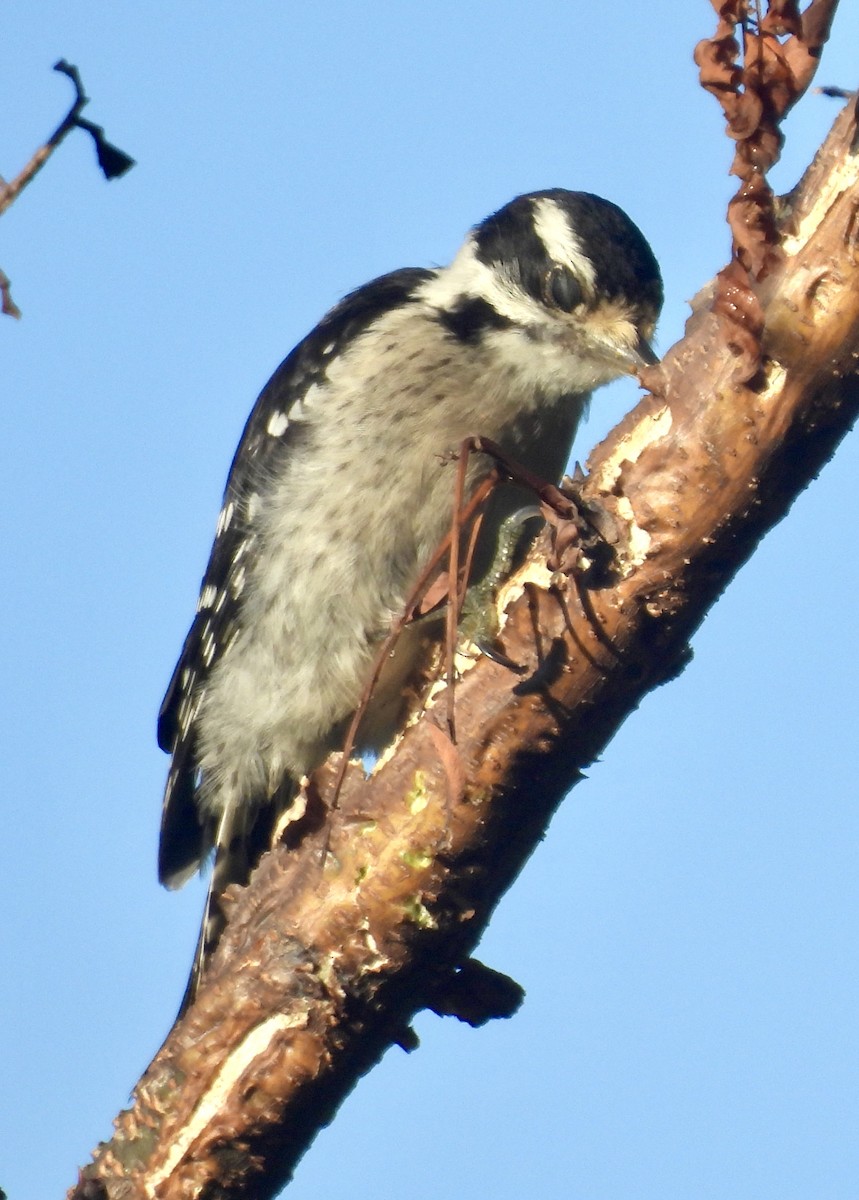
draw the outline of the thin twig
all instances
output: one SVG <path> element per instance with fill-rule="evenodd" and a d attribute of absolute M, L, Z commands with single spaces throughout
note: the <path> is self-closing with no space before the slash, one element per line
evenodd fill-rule
<path fill-rule="evenodd" d="M 9 280 L 4 272 L 0 269 L 0 311 L 5 315 L 11 316 L 17 319 L 21 317 L 21 311 L 15 303 L 11 295 L 11 285 Z"/>
<path fill-rule="evenodd" d="M 119 177 L 134 165 L 134 160 L 105 140 L 102 128 L 80 117 L 80 113 L 89 101 L 82 84 L 78 69 L 61 58 L 54 66 L 54 70 L 66 75 L 73 83 L 76 97 L 66 115 L 47 140 L 35 153 L 19 174 L 13 180 L 0 186 L 0 216 L 9 207 L 28 183 L 33 179 L 71 130 L 77 127 L 85 130 L 93 138 L 100 167 L 108 179 Z"/>
<path fill-rule="evenodd" d="M 455 654 L 459 616 L 459 557 L 461 530 L 461 507 L 463 503 L 467 470 L 473 438 L 464 441 L 460 449 L 455 479 L 451 526 L 449 536 L 448 595 L 446 614 L 447 723 L 450 740 L 455 744 L 455 701 L 454 686 Z"/>
<path fill-rule="evenodd" d="M 370 699 L 386 660 L 403 630 L 410 620 L 439 565 L 448 553 L 451 536 L 449 532 L 434 553 L 421 574 L 406 602 L 403 612 L 393 625 L 389 633 L 380 646 L 371 673 L 365 686 L 345 738 L 341 759 L 332 789 L 331 812 L 336 809 L 360 723 L 364 716 Z M 494 473 L 482 481 L 460 515 L 460 526 L 468 522 L 493 489 L 497 482 L 497 475 Z"/>

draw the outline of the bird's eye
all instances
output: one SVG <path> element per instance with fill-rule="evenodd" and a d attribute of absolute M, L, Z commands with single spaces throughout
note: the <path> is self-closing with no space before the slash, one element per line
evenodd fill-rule
<path fill-rule="evenodd" d="M 565 312 L 570 312 L 584 300 L 581 284 L 568 268 L 556 264 L 547 273 L 544 280 L 544 298 L 547 303 Z"/>

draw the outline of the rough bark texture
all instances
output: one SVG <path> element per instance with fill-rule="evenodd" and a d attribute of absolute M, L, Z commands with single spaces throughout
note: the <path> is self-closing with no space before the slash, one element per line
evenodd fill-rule
<path fill-rule="evenodd" d="M 289 844 L 266 854 L 249 887 L 235 895 L 230 921 L 198 1000 L 173 1031 L 135 1090 L 133 1107 L 118 1116 L 113 1140 L 100 1146 L 72 1196 L 151 1197 L 271 1197 L 287 1181 L 300 1155 L 360 1077 L 394 1041 L 408 1045 L 410 1017 L 425 1005 L 477 1020 L 488 1013 L 481 998 L 466 1012 L 480 969 L 461 972 L 495 905 L 528 858 L 559 801 L 647 692 L 683 669 L 690 636 L 733 575 L 834 451 L 859 410 L 859 174 L 855 103 L 851 102 L 779 220 L 780 249 L 755 293 L 765 316 L 759 371 L 745 384 L 709 292 L 700 297 L 684 338 L 647 377 L 652 391 L 591 455 L 586 493 L 612 512 L 619 530 L 615 576 L 600 586 L 579 572 L 549 574 L 549 533 L 505 593 L 504 649 L 528 669 L 522 677 L 483 657 L 464 670 L 456 688 L 457 747 L 446 735 L 441 696 L 367 781 L 357 766 L 348 771 L 336 811 L 325 808 L 335 766 L 329 765 L 303 818 L 289 827 Z"/>

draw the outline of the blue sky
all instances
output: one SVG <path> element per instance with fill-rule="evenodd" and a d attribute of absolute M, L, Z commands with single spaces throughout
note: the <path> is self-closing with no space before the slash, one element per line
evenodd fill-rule
<path fill-rule="evenodd" d="M 120 182 L 104 183 L 85 135 L 73 135 L 0 224 L 0 259 L 25 317 L 0 321 L 3 590 L 0 773 L 6 823 L 0 1001 L 0 1184 L 14 1200 L 62 1195 L 163 1038 L 182 991 L 204 896 L 202 883 L 170 895 L 156 885 L 155 858 L 165 760 L 154 743 L 155 714 L 193 610 L 229 461 L 253 399 L 277 362 L 343 292 L 390 268 L 449 261 L 468 227 L 519 192 L 556 185 L 599 192 L 623 205 L 647 234 L 662 265 L 668 295 L 658 343 L 664 350 L 681 335 L 691 297 L 726 260 L 729 147 L 716 103 L 697 87 L 691 49 L 716 23 L 710 4 L 670 0 L 659 8 L 532 1 L 343 4 L 42 2 L 4 5 L 0 17 L 1 173 L 11 178 L 64 113 L 72 88 L 49 68 L 61 56 L 78 65 L 93 101 L 86 113 L 140 164 Z M 289 1196 L 387 1200 L 535 1194 L 587 1200 L 808 1200 L 853 1200 L 857 1173 L 857 788 L 854 764 L 857 564 L 852 550 L 859 449 L 851 437 L 719 602 L 694 641 L 695 660 L 680 679 L 647 698 L 566 803 L 484 938 L 480 956 L 527 987 L 521 1014 L 478 1031 L 422 1015 L 418 1053 L 392 1052 L 356 1090 L 301 1164 Z M 833 102 L 809 95 L 787 123 L 787 147 L 773 183 L 792 186 L 837 112 Z M 818 82 L 854 86 L 858 11 L 844 4 Z M 580 459 L 637 398 L 633 381 L 599 392 L 576 448 Z"/>

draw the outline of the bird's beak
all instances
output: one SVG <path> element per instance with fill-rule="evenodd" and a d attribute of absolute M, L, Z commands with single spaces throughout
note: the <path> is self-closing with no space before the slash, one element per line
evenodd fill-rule
<path fill-rule="evenodd" d="M 631 352 L 630 357 L 634 371 L 648 366 L 654 366 L 658 364 L 660 360 L 650 344 L 643 334 L 639 333 L 637 344 Z"/>

